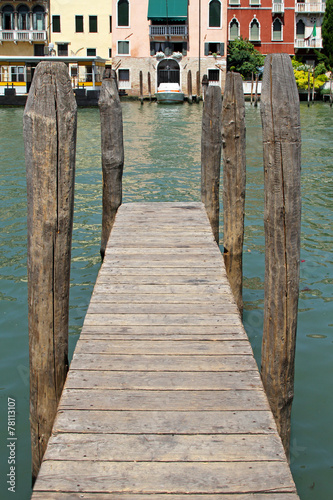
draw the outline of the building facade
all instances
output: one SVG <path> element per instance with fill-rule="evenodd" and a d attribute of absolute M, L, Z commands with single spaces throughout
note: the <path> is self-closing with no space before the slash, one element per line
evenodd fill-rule
<path fill-rule="evenodd" d="M 143 94 L 148 94 L 150 81 L 151 93 L 157 92 L 158 84 L 166 80 L 179 83 L 183 92 L 187 94 L 188 72 L 191 71 L 193 94 L 199 93 L 197 86 L 206 73 L 211 84 L 218 84 L 224 87 L 226 66 L 227 22 L 227 3 L 217 0 L 113 0 L 112 31 L 112 65 L 117 72 L 120 89 L 130 95 L 139 95 L 140 71 L 142 72 Z"/>

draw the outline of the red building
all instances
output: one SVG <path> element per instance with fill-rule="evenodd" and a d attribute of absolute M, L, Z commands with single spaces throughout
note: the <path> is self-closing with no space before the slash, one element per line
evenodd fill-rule
<path fill-rule="evenodd" d="M 295 54 L 295 0 L 229 0 L 228 9 L 228 40 L 231 41 L 241 36 L 252 42 L 257 50 L 264 54 L 273 53 L 287 53 L 291 55 Z"/>

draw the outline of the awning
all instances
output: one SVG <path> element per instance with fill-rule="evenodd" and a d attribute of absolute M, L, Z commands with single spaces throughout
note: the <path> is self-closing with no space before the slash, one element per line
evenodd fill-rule
<path fill-rule="evenodd" d="M 187 20 L 188 0 L 149 0 L 148 9 L 148 14 L 147 18 L 150 20 L 164 20 L 166 19 L 174 21 L 183 21 Z"/>

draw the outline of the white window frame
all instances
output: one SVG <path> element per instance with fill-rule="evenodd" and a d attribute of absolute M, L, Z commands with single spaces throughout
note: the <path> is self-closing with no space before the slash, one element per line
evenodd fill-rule
<path fill-rule="evenodd" d="M 241 37 L 240 36 L 240 24 L 237 18 L 234 16 L 229 23 L 228 28 L 228 40 L 231 41 L 230 34 L 231 23 L 234 21 L 236 21 L 238 25 L 238 33 L 237 38 Z"/>
<path fill-rule="evenodd" d="M 117 71 L 117 76 L 118 86 L 119 90 L 127 90 L 131 89 L 131 72 L 130 68 L 119 68 Z M 119 71 L 122 71 L 120 70 L 125 70 L 129 72 L 129 79 L 128 81 L 122 80 L 119 79 Z M 127 82 L 122 84 L 121 82 Z"/>
<path fill-rule="evenodd" d="M 128 0 L 128 25 L 126 26 L 120 26 L 118 22 L 118 6 L 119 0 L 117 0 L 116 7 L 116 16 L 117 28 L 122 29 L 126 29 L 130 28 L 131 13 L 130 10 L 130 1 Z"/>
<path fill-rule="evenodd" d="M 271 27 L 271 41 L 274 42 L 282 42 L 283 40 L 283 24 L 279 17 L 275 17 L 277 18 L 273 19 Z M 278 40 L 274 40 L 273 35 L 274 37 L 274 31 L 273 29 L 274 23 L 277 19 L 280 23 L 281 27 L 281 38 Z"/>
<path fill-rule="evenodd" d="M 261 25 L 259 21 L 255 15 L 251 20 L 249 26 L 249 41 L 252 42 L 257 42 L 261 41 Z M 251 37 L 251 26 L 254 20 L 257 21 L 257 22 L 259 26 L 259 36 L 258 40 L 252 40 Z"/>
<path fill-rule="evenodd" d="M 209 17 L 210 5 L 212 1 L 213 0 L 209 0 L 208 7 L 207 25 L 207 29 L 214 30 L 222 29 L 222 8 L 223 6 L 221 0 L 218 0 L 220 4 L 220 25 L 217 27 L 213 27 L 209 26 Z"/>
<path fill-rule="evenodd" d="M 131 50 L 130 41 L 128 40 L 117 40 L 117 56 L 128 57 L 131 55 Z M 128 43 L 128 46 L 129 50 L 128 54 L 120 53 L 119 52 L 119 42 L 124 42 Z"/>

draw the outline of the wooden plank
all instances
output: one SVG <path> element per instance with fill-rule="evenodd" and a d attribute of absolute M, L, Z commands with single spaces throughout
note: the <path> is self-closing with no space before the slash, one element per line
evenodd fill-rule
<path fill-rule="evenodd" d="M 214 410 L 204 413 L 200 411 L 181 412 L 177 411 L 171 411 L 167 408 L 160 411 L 148 411 L 142 408 L 138 416 L 138 411 L 97 410 L 93 409 L 86 410 L 68 409 L 59 409 L 55 423 L 54 432 L 76 433 L 137 434 L 141 433 L 148 434 L 212 434 L 216 435 L 223 434 L 267 434 L 276 433 L 276 425 L 271 412 L 267 410 L 248 410 L 218 411 Z"/>
<path fill-rule="evenodd" d="M 105 370 L 144 371 L 148 369 L 150 371 L 202 371 L 248 371 L 256 370 L 257 366 L 253 357 L 249 355 L 227 355 L 223 356 L 183 355 L 170 355 L 166 356 L 162 355 L 115 355 L 105 354 L 97 357 L 93 354 L 84 354 L 74 353 L 71 365 L 71 369 L 91 369 L 105 371 Z"/>
<path fill-rule="evenodd" d="M 259 390 L 221 391 L 216 390 L 212 391 L 203 390 L 201 391 L 192 391 L 180 390 L 176 391 L 142 390 L 132 390 L 84 389 L 69 389 L 65 388 L 59 405 L 59 409 L 122 410 L 131 410 L 139 412 L 143 409 L 153 411 L 167 409 L 173 411 L 202 411 L 204 415 L 207 411 L 265 410 L 269 409 L 266 397 L 263 391 Z"/>
<path fill-rule="evenodd" d="M 44 468 L 40 472 L 36 490 L 42 491 L 49 490 L 99 492 L 116 492 L 121 491 L 129 493 L 202 493 L 225 493 L 250 492 L 266 491 L 294 492 L 295 489 L 290 472 L 278 462 L 239 462 L 179 463 L 132 462 L 130 466 L 126 463 L 86 461 L 76 462 L 66 461 L 48 461 L 43 462 Z"/>
<path fill-rule="evenodd" d="M 91 302 L 95 304 L 103 303 L 116 304 L 126 303 L 133 304 L 154 304 L 162 302 L 166 304 L 194 304 L 198 305 L 213 304 L 219 303 L 225 300 L 227 304 L 232 302 L 232 298 L 226 289 L 225 294 L 214 295 L 212 294 L 200 295 L 200 299 L 196 294 L 164 293 L 160 294 L 150 293 L 143 294 L 137 293 L 132 293 L 112 294 L 108 289 L 100 289 L 92 294 Z"/>
<path fill-rule="evenodd" d="M 162 298 L 159 303 L 155 303 L 147 304 L 143 303 L 135 304 L 117 303 L 115 304 L 102 301 L 100 302 L 95 301 L 91 302 L 88 308 L 88 314 L 92 315 L 115 314 L 129 314 L 133 315 L 142 314 L 147 314 L 151 315 L 156 314 L 161 315 L 165 314 L 171 316 L 171 323 L 172 321 L 172 316 L 178 314 L 198 315 L 202 316 L 206 315 L 210 316 L 214 314 L 216 316 L 228 314 L 238 314 L 238 309 L 235 303 L 229 303 L 226 301 L 222 303 L 190 304 L 177 304 L 179 303 L 170 304 L 164 303 Z"/>
<path fill-rule="evenodd" d="M 98 316 L 94 314 L 87 314 L 85 321 L 85 325 L 122 325 L 126 326 L 131 325 L 195 325 L 206 325 L 212 327 L 224 324 L 231 325 L 240 323 L 239 315 L 234 313 L 229 314 L 229 313 L 211 316 L 204 314 L 193 314 L 189 316 L 185 314 L 174 314 L 170 315 L 166 314 L 152 314 L 146 313 L 144 314 L 99 314 Z"/>
<path fill-rule="evenodd" d="M 98 287 L 95 287 L 93 294 L 108 292 L 111 298 L 112 296 L 130 293 L 134 293 L 138 295 L 143 294 L 149 294 L 152 296 L 160 294 L 186 295 L 189 296 L 194 294 L 196 300 L 201 300 L 198 298 L 207 294 L 217 296 L 216 301 L 220 299 L 219 294 L 224 294 L 228 291 L 230 291 L 230 286 L 226 283 L 208 284 L 203 283 L 193 284 L 174 284 L 172 283 L 168 285 L 146 284 L 137 283 L 133 284 L 117 284 L 115 283 L 105 284 L 99 278 L 98 283 Z M 102 276 L 101 272 L 99 276 Z"/>
<path fill-rule="evenodd" d="M 214 276 L 207 276 L 209 277 L 194 275 L 185 275 L 173 274 L 169 275 L 165 274 L 160 276 L 155 273 L 151 276 L 147 275 L 144 276 L 140 275 L 105 275 L 102 272 L 98 279 L 100 284 L 106 283 L 119 284 L 146 285 L 184 285 L 217 284 L 217 285 L 221 283 L 221 279 L 216 272 Z"/>
<path fill-rule="evenodd" d="M 257 435 L 193 435 L 188 435 L 114 434 L 70 434 L 55 435 L 45 455 L 45 460 L 62 460 L 66 454 L 66 460 L 86 461 L 91 460 L 120 462 L 135 461 L 173 462 L 177 461 L 188 462 L 206 462 L 281 461 L 285 459 L 285 453 L 280 439 L 275 434 Z"/>
<path fill-rule="evenodd" d="M 146 498 L 152 498 L 155 500 L 200 500 L 204 499 L 219 500 L 299 500 L 297 493 L 288 493 L 282 492 L 280 493 L 273 493 L 235 494 L 230 495 L 226 494 L 209 494 L 202 493 L 198 495 L 187 494 L 183 495 L 175 494 L 144 494 Z M 127 500 L 138 499 L 143 500 L 143 497 L 142 493 L 137 494 L 117 493 L 95 493 L 49 492 L 42 491 L 44 492 L 34 492 L 31 500 L 60 500 L 64 499 L 69 500 L 76 500 L 80 499 L 87 500 L 117 500 L 115 499 Z"/>
<path fill-rule="evenodd" d="M 138 341 L 109 341 L 90 339 L 92 340 L 81 340 L 75 351 L 76 354 L 124 354 L 128 355 L 133 354 L 141 354 L 148 355 L 157 354 L 166 356 L 170 354 L 181 355 L 190 355 L 194 356 L 201 355 L 229 355 L 234 354 L 241 355 L 245 354 L 252 355 L 252 351 L 251 347 L 247 341 L 190 341 L 172 341 L 168 340 Z"/>
<path fill-rule="evenodd" d="M 130 372 L 118 371 L 77 370 L 71 370 L 67 377 L 66 386 L 68 389 L 77 388 L 123 389 L 140 390 L 207 390 L 218 389 L 229 390 L 251 390 L 255 389 L 262 390 L 261 380 L 257 371 L 237 372 L 182 372 L 181 375 L 178 371 L 170 372 L 152 372 L 148 370 L 142 372 L 134 371 Z"/>

